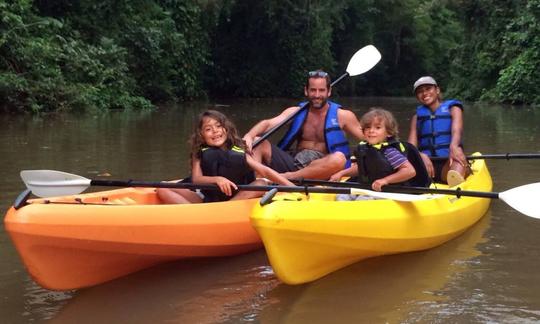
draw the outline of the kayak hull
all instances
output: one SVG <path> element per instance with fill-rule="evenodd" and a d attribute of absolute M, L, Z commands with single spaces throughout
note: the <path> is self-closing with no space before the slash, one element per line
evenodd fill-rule
<path fill-rule="evenodd" d="M 479 220 L 489 208 L 490 199 L 441 195 L 436 198 L 409 202 L 388 200 L 336 201 L 334 195 L 311 194 L 307 200 L 299 201 L 288 200 L 286 195 L 276 196 L 275 201 L 262 207 L 255 206 L 251 221 L 263 240 L 268 257 L 276 275 L 284 282 L 290 284 L 299 284 L 315 280 L 343 267 L 370 257 L 424 250 L 435 247 L 461 234 Z M 464 190 L 491 191 L 492 187 L 491 177 L 483 160 L 475 160 L 473 164 L 473 174 L 460 187 Z M 438 188 L 448 188 L 444 185 L 437 185 Z"/>
<path fill-rule="evenodd" d="M 127 188 L 73 196 L 30 200 L 29 204 L 17 210 L 11 207 L 5 218 L 5 226 L 26 268 L 35 281 L 45 288 L 55 290 L 70 290 L 99 284 L 160 263 L 187 258 L 232 256 L 262 248 L 261 240 L 249 223 L 249 217 L 256 199 L 203 204 L 173 205 L 161 205 L 153 188 Z"/>

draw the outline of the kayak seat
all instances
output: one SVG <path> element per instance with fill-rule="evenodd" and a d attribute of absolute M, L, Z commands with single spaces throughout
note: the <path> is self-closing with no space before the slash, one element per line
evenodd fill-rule
<path fill-rule="evenodd" d="M 407 158 L 412 165 L 415 169 L 416 173 L 415 177 L 414 177 L 408 181 L 410 186 L 421 187 L 430 187 L 432 181 L 428 174 L 427 169 L 421 157 L 419 150 L 415 146 L 408 142 L 402 142 L 406 149 L 406 154 Z"/>

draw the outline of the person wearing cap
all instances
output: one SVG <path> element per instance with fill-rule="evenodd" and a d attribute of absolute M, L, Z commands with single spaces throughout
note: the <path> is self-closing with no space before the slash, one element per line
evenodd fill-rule
<path fill-rule="evenodd" d="M 280 114 L 272 118 L 263 120 L 251 128 L 243 137 L 247 147 L 250 152 L 255 139 L 281 123 L 300 110 L 298 114 L 294 117 L 288 130 L 277 145 L 270 144 L 266 139 L 251 151 L 255 158 L 281 174 L 288 179 L 327 179 L 335 173 L 350 166 L 350 153 L 347 135 L 353 136 L 357 140 L 363 139 L 362 129 L 356 116 L 352 111 L 344 109 L 341 105 L 329 100 L 331 93 L 331 82 L 329 74 L 320 70 L 308 72 L 304 92 L 307 100 L 296 106 L 287 108 Z"/>
<path fill-rule="evenodd" d="M 463 120 L 463 104 L 458 100 L 453 99 L 443 100 L 440 88 L 434 78 L 430 76 L 422 76 L 414 83 L 413 91 L 420 104 L 416 110 L 416 114 L 411 118 L 410 131 L 408 141 L 418 147 L 429 174 L 436 182 L 448 183 L 451 187 L 460 184 L 470 172 L 462 146 Z M 432 161 L 430 157 L 444 157 L 449 159 Z"/>

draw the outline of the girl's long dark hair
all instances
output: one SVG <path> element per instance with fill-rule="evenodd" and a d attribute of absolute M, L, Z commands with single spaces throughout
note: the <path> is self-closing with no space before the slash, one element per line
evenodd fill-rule
<path fill-rule="evenodd" d="M 204 141 L 202 137 L 201 132 L 202 127 L 204 118 L 210 118 L 218 121 L 227 132 L 227 137 L 226 144 L 228 149 L 231 149 L 234 145 L 246 150 L 245 143 L 239 135 L 236 127 L 233 122 L 229 119 L 222 113 L 218 111 L 214 110 L 207 110 L 198 115 L 198 119 L 195 125 L 195 129 L 190 139 L 191 149 L 191 157 L 196 156 L 194 157 L 200 158 L 201 149 L 207 145 Z"/>

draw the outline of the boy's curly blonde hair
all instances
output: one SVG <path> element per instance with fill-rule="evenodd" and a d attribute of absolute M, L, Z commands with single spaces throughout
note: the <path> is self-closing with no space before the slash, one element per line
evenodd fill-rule
<path fill-rule="evenodd" d="M 360 122 L 363 129 L 364 129 L 373 123 L 377 119 L 381 120 L 384 124 L 388 135 L 392 136 L 396 139 L 398 139 L 398 125 L 396 120 L 392 113 L 380 107 L 371 107 L 369 111 L 363 115 Z"/>

